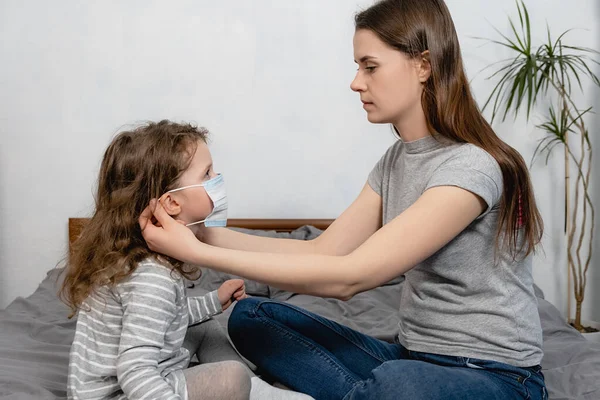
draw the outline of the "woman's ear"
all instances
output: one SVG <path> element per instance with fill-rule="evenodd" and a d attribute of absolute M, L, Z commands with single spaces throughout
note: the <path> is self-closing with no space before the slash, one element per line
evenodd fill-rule
<path fill-rule="evenodd" d="M 418 60 L 418 76 L 421 83 L 425 83 L 431 76 L 431 71 L 430 54 L 429 50 L 427 50 L 423 52 L 422 51 L 420 60 Z"/>
<path fill-rule="evenodd" d="M 170 193 L 166 193 L 161 199 L 161 203 L 163 207 L 170 216 L 176 216 L 180 214 L 182 210 L 182 208 L 180 204 L 175 197 Z"/>

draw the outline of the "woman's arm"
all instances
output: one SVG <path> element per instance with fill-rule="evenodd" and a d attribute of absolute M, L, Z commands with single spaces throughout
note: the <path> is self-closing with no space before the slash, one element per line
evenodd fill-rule
<path fill-rule="evenodd" d="M 256 252 L 279 253 L 314 253 L 328 255 L 346 255 L 355 249 L 376 231 L 381 226 L 382 198 L 366 183 L 360 194 L 347 210 L 338 218 L 318 238 L 311 240 L 301 240 L 278 238 L 269 238 L 246 234 L 225 228 L 202 228 L 199 239 L 206 243 L 217 247 Z"/>
<path fill-rule="evenodd" d="M 375 233 L 353 251 L 346 255 L 260 253 L 219 248 L 199 242 L 189 229 L 176 222 L 155 201 L 140 217 L 143 234 L 150 248 L 186 262 L 204 265 L 213 269 L 259 281 L 286 290 L 325 297 L 348 299 L 358 293 L 378 286 L 404 273 L 443 247 L 464 229 L 485 210 L 486 203 L 475 194 L 457 187 L 443 186 L 427 190 L 411 207 Z M 153 211 L 161 227 L 149 223 Z"/>

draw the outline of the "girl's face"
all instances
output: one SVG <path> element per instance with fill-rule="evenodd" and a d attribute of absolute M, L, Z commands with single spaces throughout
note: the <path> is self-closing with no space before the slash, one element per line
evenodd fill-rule
<path fill-rule="evenodd" d="M 213 204 L 205 189 L 201 186 L 197 186 L 166 194 L 162 196 L 162 203 L 168 213 L 177 219 L 183 221 L 187 224 L 205 219 L 213 211 Z M 202 141 L 198 141 L 197 147 L 192 157 L 190 164 L 180 177 L 177 187 L 201 184 L 213 178 L 217 175 L 213 170 L 212 159 L 210 152 L 206 144 Z"/>
<path fill-rule="evenodd" d="M 397 127 L 402 125 L 402 122 L 415 112 L 422 112 L 421 99 L 423 84 L 429 76 L 428 70 L 424 69 L 420 59 L 414 59 L 387 45 L 372 31 L 365 29 L 360 29 L 355 32 L 353 43 L 354 47 L 354 58 L 359 67 L 355 78 L 350 85 L 351 89 L 359 94 L 369 121 L 373 123 L 391 123 Z"/>

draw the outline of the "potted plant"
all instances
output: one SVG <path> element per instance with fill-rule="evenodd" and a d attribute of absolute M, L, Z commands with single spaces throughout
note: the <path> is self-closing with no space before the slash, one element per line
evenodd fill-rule
<path fill-rule="evenodd" d="M 568 31 L 562 33 L 554 39 L 549 27 L 547 29 L 547 40 L 538 46 L 532 45 L 531 28 L 528 10 L 523 0 L 517 0 L 518 21 L 508 18 L 512 33 L 505 35 L 496 29 L 502 39 L 486 41 L 509 50 L 511 57 L 492 65 L 494 72 L 487 78 L 497 81 L 484 106 L 492 109 L 492 120 L 501 117 L 503 121 L 511 112 L 516 116 L 524 111 L 528 120 L 540 98 L 551 103 L 549 108 L 542 116 L 542 123 L 536 126 L 545 133 L 534 152 L 532 163 L 538 155 L 545 154 L 547 164 L 550 154 L 556 149 L 563 152 L 564 167 L 565 225 L 567 263 L 569 278 L 569 318 L 571 310 L 571 287 L 575 302 L 575 318 L 569 322 L 581 332 L 598 332 L 595 328 L 582 323 L 581 312 L 593 250 L 593 238 L 595 222 L 595 212 L 589 187 L 592 170 L 592 149 L 586 119 L 592 111 L 592 107 L 579 105 L 574 99 L 573 94 L 576 90 L 583 90 L 583 84 L 591 82 L 594 88 L 600 87 L 600 81 L 591 68 L 598 66 L 598 51 L 567 44 Z"/>

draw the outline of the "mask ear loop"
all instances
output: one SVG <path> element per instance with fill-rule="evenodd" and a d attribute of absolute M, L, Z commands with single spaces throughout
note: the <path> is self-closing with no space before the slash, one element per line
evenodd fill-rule
<path fill-rule="evenodd" d="M 195 185 L 190 185 L 175 189 L 168 191 L 167 193 L 171 193 L 183 190 L 184 189 L 195 187 L 205 187 L 205 184 L 193 184 Z M 193 223 L 187 224 L 184 226 L 188 227 L 199 224 L 203 223 L 207 220 L 205 218 L 205 220 L 193 222 Z M 165 194 L 166 194 L 165 192 L 158 200 L 161 204 L 162 206 L 162 199 Z M 220 176 L 220 175 L 221 174 L 217 175 Z M 217 178 L 212 178 L 215 179 Z"/>
<path fill-rule="evenodd" d="M 174 189 L 168 191 L 167 193 L 171 193 L 183 190 L 188 188 L 199 187 L 203 187 L 206 185 L 202 184 L 193 184 L 195 185 L 190 185 Z"/>
<path fill-rule="evenodd" d="M 188 227 L 199 224 L 203 223 L 207 220 L 206 219 L 204 220 L 195 222 L 187 224 L 184 226 Z"/>
<path fill-rule="evenodd" d="M 163 197 L 168 193 L 169 193 L 181 190 L 186 188 L 198 186 L 202 186 L 200 185 L 192 185 L 170 191 L 169 191 L 161 196 L 158 200 L 163 207 L 165 206 L 162 203 Z M 187 224 L 184 226 L 188 227 L 202 223 L 204 223 L 206 220 L 207 219 L 203 220 Z"/>

